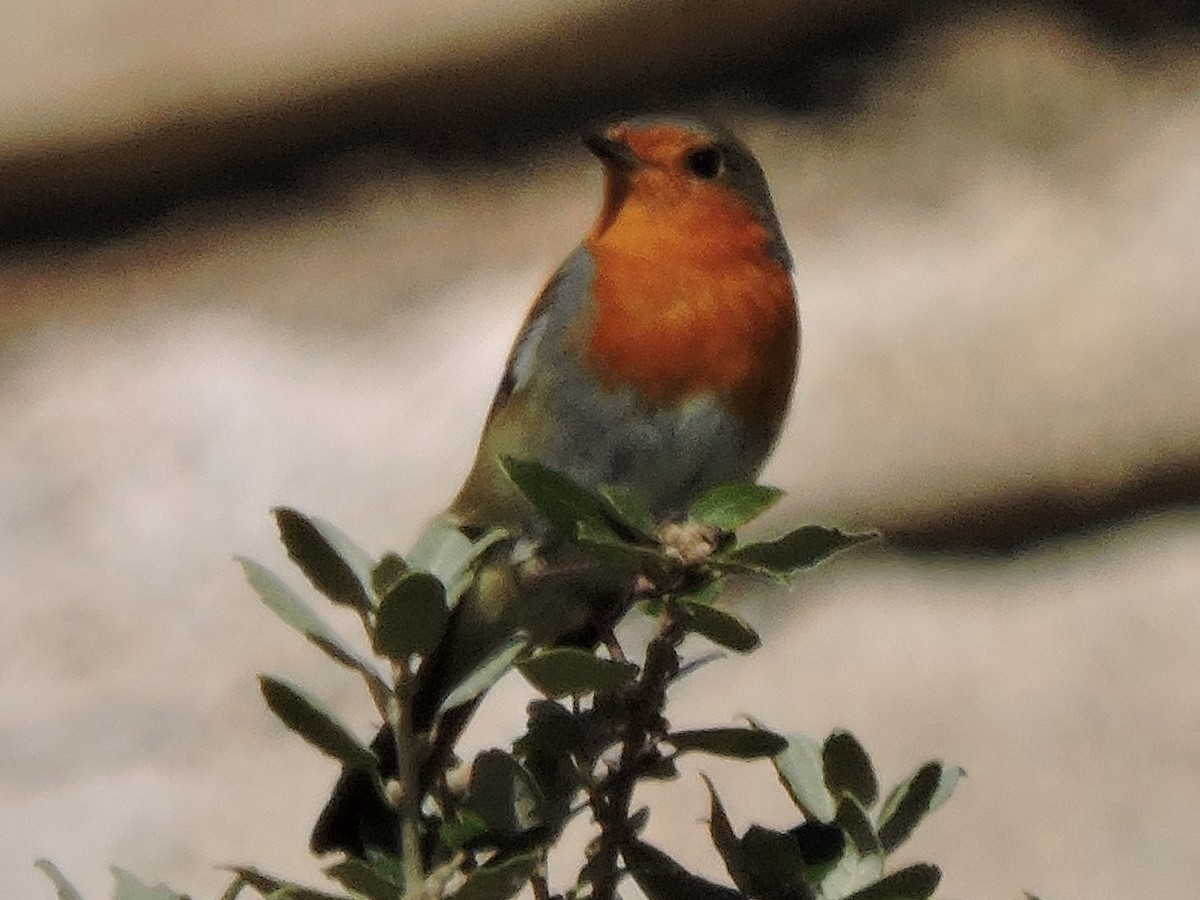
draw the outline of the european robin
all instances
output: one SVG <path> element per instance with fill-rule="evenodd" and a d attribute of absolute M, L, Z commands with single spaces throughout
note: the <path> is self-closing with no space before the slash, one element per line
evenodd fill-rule
<path fill-rule="evenodd" d="M 584 143 L 600 159 L 604 172 L 604 199 L 597 223 L 546 284 L 519 331 L 488 415 L 472 470 L 437 527 L 456 527 L 472 535 L 495 525 L 546 547 L 550 529 L 499 466 L 502 456 L 534 459 L 589 487 L 614 486 L 632 491 L 659 520 L 667 520 L 713 486 L 754 480 L 778 436 L 790 401 L 798 355 L 799 327 L 791 275 L 792 264 L 761 167 L 747 148 L 726 129 L 674 114 L 631 119 L 585 136 Z M 585 639 L 588 614 L 547 616 L 547 606 L 523 598 L 503 566 L 490 565 L 456 607 L 444 645 L 453 648 L 453 659 L 431 657 L 421 669 L 415 715 L 417 730 L 430 730 L 440 698 L 504 629 L 529 628 L 543 644 L 566 640 L 596 643 L 595 630 Z M 393 821 L 368 775 L 345 771 L 314 830 L 311 845 L 316 853 L 340 849 L 360 856 L 374 831 L 383 845 L 394 849 Z M 394 771 L 394 744 L 386 727 L 373 746 L 387 770 Z M 608 606 L 615 587 L 575 584 L 572 590 Z M 471 710 L 436 724 L 443 740 L 456 738 Z"/>

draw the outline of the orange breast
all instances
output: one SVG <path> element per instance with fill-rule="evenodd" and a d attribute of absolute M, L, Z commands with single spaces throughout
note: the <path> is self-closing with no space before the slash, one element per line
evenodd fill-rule
<path fill-rule="evenodd" d="M 779 424 L 788 402 L 795 370 L 798 338 L 797 316 L 790 273 L 767 253 L 767 232 L 742 202 L 720 190 L 682 198 L 656 195 L 645 185 L 636 187 L 621 205 L 619 213 L 599 226 L 587 240 L 596 263 L 594 320 L 586 351 L 592 370 L 607 387 L 634 386 L 654 405 L 674 404 L 698 393 L 713 392 L 726 398 L 732 410 L 746 421 L 767 428 Z"/>

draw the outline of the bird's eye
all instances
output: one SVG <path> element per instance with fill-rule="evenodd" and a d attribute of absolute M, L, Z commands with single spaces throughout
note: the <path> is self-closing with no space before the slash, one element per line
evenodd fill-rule
<path fill-rule="evenodd" d="M 718 147 L 709 146 L 690 152 L 685 159 L 685 163 L 689 171 L 700 179 L 709 180 L 718 176 L 724 168 L 724 157 L 722 152 Z"/>

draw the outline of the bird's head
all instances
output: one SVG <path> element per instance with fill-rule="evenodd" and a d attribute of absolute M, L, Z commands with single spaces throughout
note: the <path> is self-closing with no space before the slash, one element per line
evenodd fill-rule
<path fill-rule="evenodd" d="M 739 219 L 762 227 L 768 252 L 781 265 L 790 270 L 791 262 L 762 169 L 750 150 L 727 129 L 693 118 L 675 115 L 637 117 L 593 131 L 584 136 L 584 143 L 601 160 L 605 171 L 605 195 L 602 211 L 592 233 L 593 238 L 600 236 L 622 217 L 632 220 L 629 225 L 663 232 L 665 224 L 675 222 L 698 231 L 719 231 L 722 223 L 735 228 Z"/>

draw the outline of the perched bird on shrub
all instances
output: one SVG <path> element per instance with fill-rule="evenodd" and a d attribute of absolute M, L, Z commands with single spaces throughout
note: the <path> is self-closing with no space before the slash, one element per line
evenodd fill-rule
<path fill-rule="evenodd" d="M 589 487 L 614 486 L 633 492 L 659 521 L 681 512 L 696 498 L 717 485 L 754 479 L 777 439 L 788 407 L 797 363 L 799 328 L 791 275 L 792 264 L 761 168 L 749 150 L 726 129 L 679 115 L 630 119 L 584 137 L 604 168 L 604 201 L 596 224 L 541 291 L 518 334 L 485 424 L 474 465 L 439 525 L 457 527 L 471 536 L 494 526 L 543 544 L 551 530 L 500 467 L 502 456 L 536 460 Z M 496 630 L 527 627 L 548 642 L 565 639 L 594 643 L 600 635 L 579 636 L 588 614 L 559 622 L 519 593 L 501 565 L 494 567 L 462 598 L 443 644 L 454 651 L 426 661 L 414 714 L 418 729 L 429 730 L 440 698 L 471 661 L 471 647 L 485 647 Z M 312 850 L 362 853 L 371 824 L 394 820 L 366 774 L 345 772 L 313 831 Z M 386 728 L 374 745 L 387 771 L 394 771 L 394 745 Z M 606 584 L 591 591 L 595 603 L 618 588 Z M 469 708 L 454 718 L 454 739 L 470 714 Z"/>

